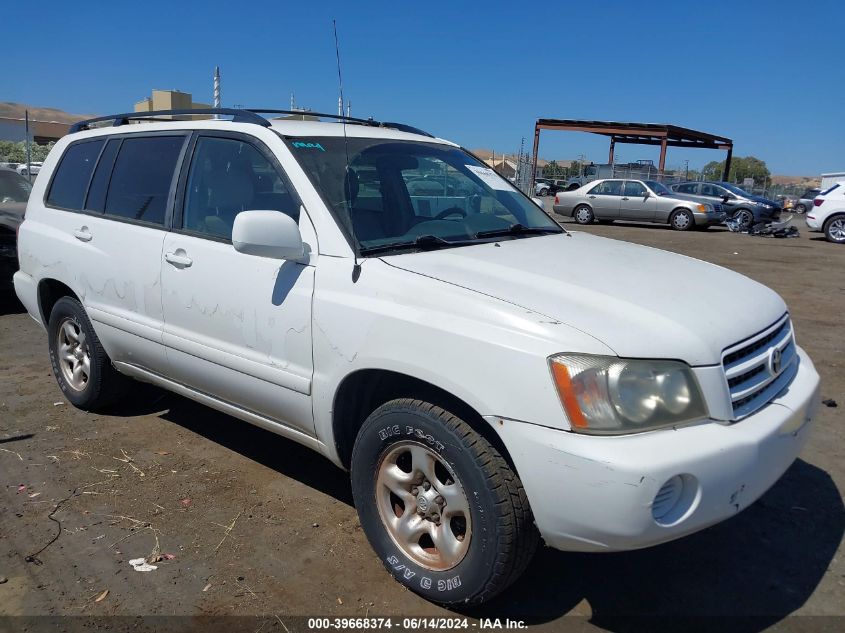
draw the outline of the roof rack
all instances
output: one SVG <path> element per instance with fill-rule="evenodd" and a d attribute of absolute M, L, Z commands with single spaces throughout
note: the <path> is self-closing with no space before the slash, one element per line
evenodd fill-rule
<path fill-rule="evenodd" d="M 364 119 L 341 115 L 321 113 L 304 110 L 288 110 L 256 108 L 247 108 L 246 110 L 253 113 L 268 114 L 284 114 L 298 116 L 310 116 L 318 118 L 324 118 L 376 127 L 388 128 L 429 137 L 434 138 L 434 135 L 415 127 L 409 125 L 398 123 L 377 121 L 372 118 Z"/>
<path fill-rule="evenodd" d="M 83 120 L 75 123 L 70 128 L 69 133 L 90 129 L 92 123 L 107 121 L 113 121 L 112 126 L 116 127 L 128 124 L 133 120 L 172 121 L 156 117 L 202 115 L 217 115 L 232 116 L 232 122 L 251 123 L 270 128 L 270 122 L 260 114 L 284 114 L 296 116 L 310 116 L 318 118 L 325 118 L 369 126 L 387 128 L 434 138 L 434 135 L 412 126 L 399 123 L 377 121 L 371 118 L 366 119 L 300 110 L 290 110 L 255 108 L 202 108 L 200 109 L 177 109 L 127 113 L 110 115 Z"/>
<path fill-rule="evenodd" d="M 183 109 L 163 110 L 117 114 L 93 118 L 74 123 L 70 128 L 69 133 L 90 129 L 91 124 L 104 121 L 113 121 L 112 125 L 116 127 L 128 124 L 132 120 L 152 119 L 170 121 L 170 119 L 155 119 L 155 117 L 170 116 L 205 115 L 221 115 L 232 116 L 232 122 L 253 123 L 269 128 L 270 123 L 264 118 L 252 111 L 234 108 L 202 108 L 200 109 Z"/>

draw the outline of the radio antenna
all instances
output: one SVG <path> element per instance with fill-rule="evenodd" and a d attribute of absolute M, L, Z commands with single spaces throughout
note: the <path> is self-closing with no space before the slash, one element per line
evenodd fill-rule
<path fill-rule="evenodd" d="M 345 204 L 347 218 L 348 228 L 353 239 L 353 251 L 354 263 L 352 280 L 356 282 L 360 274 L 361 270 L 357 257 L 358 255 L 358 247 L 351 215 L 351 208 L 352 186 L 350 174 L 350 165 L 348 147 L 348 139 L 346 129 L 346 118 L 341 118 L 343 129 L 346 165 L 345 166 L 343 191 L 346 199 Z M 344 102 L 343 88 L 340 57 L 336 24 L 336 20 L 332 19 L 335 44 L 340 103 Z"/>

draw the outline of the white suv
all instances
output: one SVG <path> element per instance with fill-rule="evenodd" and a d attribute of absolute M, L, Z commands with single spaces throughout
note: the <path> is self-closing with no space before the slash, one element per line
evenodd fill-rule
<path fill-rule="evenodd" d="M 828 241 L 840 244 L 845 243 L 845 181 L 833 185 L 818 195 L 806 215 L 806 223 L 811 230 L 824 232 Z"/>
<path fill-rule="evenodd" d="M 480 603 L 504 589 L 525 569 L 539 541 L 563 550 L 605 551 L 641 548 L 678 538 L 730 517 L 756 500 L 784 473 L 806 442 L 818 399 L 819 378 L 807 354 L 796 345 L 787 307 L 777 294 L 746 277 L 695 259 L 560 228 L 541 208 L 461 147 L 402 125 L 353 120 L 339 122 L 266 120 L 250 111 L 221 111 L 233 120 L 168 121 L 123 126 L 129 118 L 161 115 L 118 115 L 113 126 L 88 130 L 86 122 L 56 144 L 36 181 L 20 231 L 16 292 L 31 316 L 46 328 L 55 378 L 71 404 L 99 410 L 132 386 L 126 376 L 158 385 L 311 447 L 351 473 L 354 496 L 363 529 L 377 554 L 397 581 L 430 600 L 445 604 Z"/>

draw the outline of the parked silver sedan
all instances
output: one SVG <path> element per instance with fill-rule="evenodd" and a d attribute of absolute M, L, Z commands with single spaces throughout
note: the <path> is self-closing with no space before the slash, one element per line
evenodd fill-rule
<path fill-rule="evenodd" d="M 674 230 L 686 230 L 696 227 L 705 228 L 712 224 L 718 224 L 724 221 L 726 215 L 711 204 L 673 192 L 659 182 L 650 180 L 605 179 L 591 182 L 575 190 L 556 194 L 553 208 L 556 213 L 572 217 L 580 224 L 589 224 L 597 220 L 601 222 L 611 222 L 615 220 L 643 221 L 669 224 Z"/>

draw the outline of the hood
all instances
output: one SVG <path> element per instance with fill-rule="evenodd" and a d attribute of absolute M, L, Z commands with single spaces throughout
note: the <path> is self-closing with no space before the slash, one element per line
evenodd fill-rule
<path fill-rule="evenodd" d="M 687 201 L 702 204 L 708 204 L 712 206 L 715 202 L 713 200 L 705 197 L 687 194 L 682 194 L 674 192 L 670 195 L 659 196 L 659 199 L 664 199 Z"/>
<path fill-rule="evenodd" d="M 753 201 L 759 203 L 766 204 L 777 207 L 782 205 L 776 201 L 771 200 L 761 196 L 752 195 L 747 198 Z"/>
<path fill-rule="evenodd" d="M 577 232 L 566 234 L 527 238 L 435 251 L 383 257 L 392 266 L 481 293 L 539 313 L 597 338 L 622 357 L 680 359 L 692 365 L 712 365 L 721 363 L 721 351 L 767 327 L 786 312 L 786 304 L 774 291 L 741 275 L 706 262 L 652 248 Z"/>

